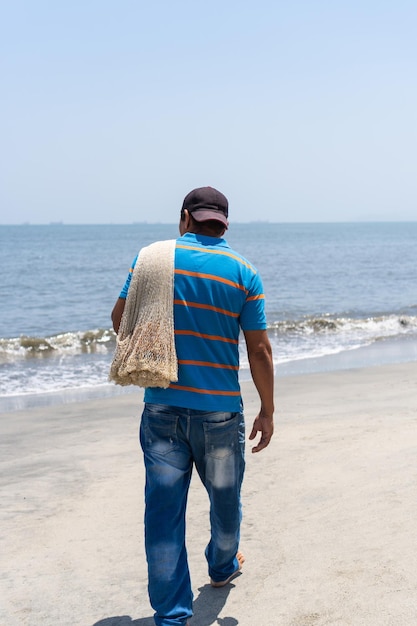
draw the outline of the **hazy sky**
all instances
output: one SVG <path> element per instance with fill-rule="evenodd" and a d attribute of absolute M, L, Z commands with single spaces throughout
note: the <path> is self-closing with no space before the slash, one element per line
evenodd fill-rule
<path fill-rule="evenodd" d="M 67 223 L 97 223 L 147 221 L 176 222 L 184 195 L 195 186 L 213 185 L 229 198 L 231 220 L 310 221 L 417 220 L 417 0 L 293 0 L 204 0 L 0 0 L 0 223 L 63 221 Z"/>

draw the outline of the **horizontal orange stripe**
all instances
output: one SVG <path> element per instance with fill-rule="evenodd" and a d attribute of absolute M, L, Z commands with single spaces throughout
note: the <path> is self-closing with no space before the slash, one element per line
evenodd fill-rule
<path fill-rule="evenodd" d="M 225 284 L 226 284 L 235 288 L 243 291 L 247 294 L 247 289 L 242 285 L 217 275 L 188 271 L 187 270 L 175 269 L 175 274 L 190 276 L 198 278 L 206 279 L 211 280 Z"/>
<path fill-rule="evenodd" d="M 202 361 L 184 360 L 178 360 L 178 363 L 184 365 L 202 366 L 207 367 L 217 368 L 224 369 L 239 370 L 239 366 L 224 364 L 209 362 Z"/>
<path fill-rule="evenodd" d="M 213 390 L 209 390 L 197 388 L 178 385 L 172 382 L 169 386 L 170 388 L 197 393 L 203 394 L 229 396 L 241 396 L 240 391 L 233 391 Z"/>
<path fill-rule="evenodd" d="M 205 273 L 188 271 L 188 270 L 175 269 L 175 273 L 178 274 L 199 278 L 211 280 L 223 283 L 243 291 L 247 292 L 247 289 L 242 285 L 218 275 L 209 274 Z"/>
<path fill-rule="evenodd" d="M 263 293 L 259 295 L 251 296 L 246 299 L 247 302 L 250 301 L 260 300 L 265 298 Z"/>
<path fill-rule="evenodd" d="M 192 302 L 184 300 L 175 299 L 174 304 L 192 307 L 193 308 L 197 308 L 201 309 L 210 310 L 226 315 L 237 318 L 239 314 L 211 305 Z"/>
<path fill-rule="evenodd" d="M 215 254 L 220 255 L 227 256 L 236 260 L 249 269 L 255 274 L 257 273 L 254 267 L 248 262 L 244 259 L 232 253 L 232 252 L 220 249 L 209 249 L 196 246 L 190 246 L 176 243 L 176 247 L 178 248 L 197 251 L 210 254 Z"/>
<path fill-rule="evenodd" d="M 220 341 L 228 343 L 238 344 L 238 340 L 231 338 L 200 333 L 194 331 L 186 330 L 175 330 L 175 335 L 182 335 L 193 336 L 205 339 Z"/>

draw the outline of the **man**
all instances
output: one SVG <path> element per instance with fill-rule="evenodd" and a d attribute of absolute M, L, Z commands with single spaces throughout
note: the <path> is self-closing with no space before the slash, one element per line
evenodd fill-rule
<path fill-rule="evenodd" d="M 157 626 L 187 626 L 192 613 L 192 594 L 185 543 L 185 515 L 188 490 L 194 464 L 207 491 L 210 502 L 211 537 L 206 549 L 210 582 L 213 587 L 225 586 L 240 570 L 245 558 L 238 550 L 241 515 L 240 493 L 244 470 L 244 424 L 238 375 L 239 363 L 238 347 L 240 329 L 244 333 L 252 377 L 260 398 L 260 411 L 255 419 L 249 439 L 253 440 L 260 432 L 260 439 L 253 452 L 261 451 L 268 445 L 273 434 L 273 367 L 271 346 L 267 335 L 262 283 L 256 269 L 239 254 L 231 249 L 223 238 L 228 225 L 228 201 L 222 193 L 210 186 L 192 190 L 184 199 L 179 224 L 180 237 L 176 240 L 174 270 L 174 325 L 175 345 L 178 362 L 178 380 L 165 388 L 146 388 L 140 431 L 140 438 L 146 470 L 145 503 L 145 543 L 148 567 L 150 601 L 156 612 L 154 618 Z M 123 290 L 113 309 L 112 318 L 114 329 L 118 332 L 132 273 L 132 269 Z"/>

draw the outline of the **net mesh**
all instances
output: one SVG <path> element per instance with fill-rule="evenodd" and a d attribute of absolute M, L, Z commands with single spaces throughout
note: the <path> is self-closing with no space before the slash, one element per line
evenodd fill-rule
<path fill-rule="evenodd" d="M 177 359 L 174 338 L 173 305 L 175 240 L 169 240 L 155 243 L 141 250 L 134 270 L 118 334 L 115 354 L 110 369 L 109 379 L 120 385 L 137 385 L 143 387 L 168 387 L 170 383 L 178 381 Z"/>

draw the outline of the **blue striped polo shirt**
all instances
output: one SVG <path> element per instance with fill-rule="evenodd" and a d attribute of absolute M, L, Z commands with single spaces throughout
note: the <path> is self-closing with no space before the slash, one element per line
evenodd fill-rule
<path fill-rule="evenodd" d="M 252 264 L 228 246 L 226 240 L 192 233 L 187 233 L 176 240 L 174 275 L 174 317 L 175 343 L 178 361 L 178 381 L 167 388 L 146 388 L 145 393 L 145 402 L 177 406 L 200 410 L 236 412 L 242 409 L 240 388 L 238 379 L 239 361 L 239 330 L 257 330 L 266 329 L 263 286 L 259 274 Z M 136 258 L 120 296 L 126 298 Z"/>

